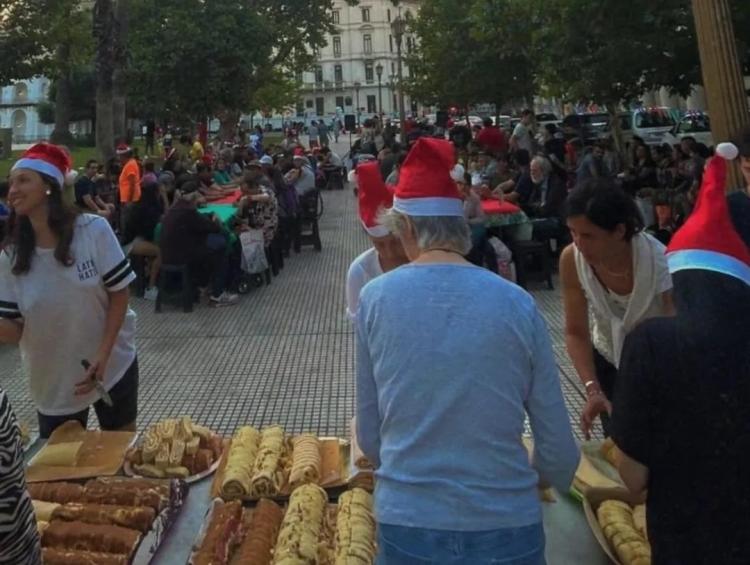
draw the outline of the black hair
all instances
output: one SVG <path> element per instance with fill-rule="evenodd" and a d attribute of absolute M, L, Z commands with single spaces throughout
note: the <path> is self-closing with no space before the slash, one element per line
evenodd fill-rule
<path fill-rule="evenodd" d="M 73 265 L 75 260 L 71 253 L 71 248 L 77 218 L 80 212 L 75 208 L 68 205 L 63 201 L 62 191 L 61 187 L 55 179 L 42 173 L 37 173 L 50 192 L 48 199 L 48 225 L 58 240 L 54 252 L 54 256 L 57 261 L 66 267 Z M 36 247 L 36 236 L 30 220 L 27 216 L 19 216 L 11 209 L 6 239 L 0 247 L 6 249 L 10 246 L 13 250 L 13 261 L 12 274 L 17 275 L 22 275 L 29 272 Z"/>
<path fill-rule="evenodd" d="M 592 223 L 600 228 L 612 232 L 621 224 L 625 226 L 625 239 L 629 241 L 645 228 L 642 216 L 634 200 L 608 179 L 591 179 L 572 191 L 566 200 L 564 214 L 566 218 L 584 216 Z"/>
<path fill-rule="evenodd" d="M 740 155 L 745 158 L 750 158 L 750 126 L 747 126 L 737 137 L 736 144 L 739 150 Z"/>
<path fill-rule="evenodd" d="M 189 180 L 182 184 L 179 190 L 184 194 L 189 194 L 195 192 L 199 189 L 199 185 L 197 181 L 193 180 Z"/>
<path fill-rule="evenodd" d="M 93 164 L 97 164 L 98 167 L 99 163 L 96 159 L 89 159 L 86 163 L 86 169 L 90 168 L 92 165 Z"/>
<path fill-rule="evenodd" d="M 0 181 L 0 198 L 4 199 L 8 197 L 9 189 L 10 185 L 8 181 Z"/>
<path fill-rule="evenodd" d="M 528 116 L 533 115 L 533 112 L 529 109 L 525 109 L 521 112 L 521 116 Z"/>

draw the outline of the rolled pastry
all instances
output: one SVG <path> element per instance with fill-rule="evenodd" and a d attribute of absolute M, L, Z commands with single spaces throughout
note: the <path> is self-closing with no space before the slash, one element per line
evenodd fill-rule
<path fill-rule="evenodd" d="M 149 431 L 145 434 L 143 442 L 141 446 L 141 456 L 143 464 L 152 464 L 155 462 L 156 456 L 159 451 L 161 444 L 161 436 L 153 429 L 149 429 Z"/>
<path fill-rule="evenodd" d="M 280 488 L 281 476 L 281 471 L 280 467 L 285 445 L 283 428 L 274 425 L 263 430 L 253 470 L 252 485 L 252 494 L 256 497 L 273 496 L 277 495 Z"/>
<path fill-rule="evenodd" d="M 375 545 L 375 521 L 373 513 L 373 502 L 372 495 L 362 489 L 356 488 L 342 494 L 339 499 L 336 527 L 335 552 L 335 565 L 350 565 L 359 564 L 368 565 L 374 562 L 376 550 Z"/>
<path fill-rule="evenodd" d="M 42 548 L 42 562 L 46 565 L 128 565 L 129 555 L 85 551 L 50 548 Z"/>
<path fill-rule="evenodd" d="M 26 485 L 33 500 L 37 500 L 51 502 L 64 503 L 81 500 L 84 492 L 84 487 L 78 484 L 61 482 L 59 483 L 30 483 Z"/>
<path fill-rule="evenodd" d="M 171 493 L 164 494 L 164 489 L 161 485 L 152 487 L 146 485 L 140 486 L 135 483 L 131 485 L 125 484 L 109 483 L 96 480 L 87 482 L 84 493 L 79 501 L 98 504 L 107 504 L 125 506 L 147 506 L 159 512 L 167 506 Z"/>
<path fill-rule="evenodd" d="M 289 481 L 292 487 L 295 488 L 300 485 L 310 483 L 316 483 L 320 480 L 321 467 L 320 442 L 316 436 L 305 434 L 296 437 L 293 441 L 292 466 Z"/>
<path fill-rule="evenodd" d="M 288 507 L 280 528 L 273 560 L 273 565 L 286 565 L 318 562 L 318 546 L 325 523 L 327 497 L 325 491 L 315 484 L 306 484 L 294 490 L 290 498 Z"/>
<path fill-rule="evenodd" d="M 36 500 L 32 500 L 33 507 L 36 519 L 39 522 L 49 522 L 52 518 L 54 511 L 61 506 L 59 503 L 55 503 Z"/>
<path fill-rule="evenodd" d="M 83 444 L 80 440 L 75 442 L 65 442 L 53 444 L 47 444 L 34 459 L 34 465 L 55 466 L 75 466 L 79 452 Z"/>
<path fill-rule="evenodd" d="M 228 455 L 221 488 L 221 496 L 228 501 L 249 496 L 252 488 L 252 473 L 258 449 L 260 434 L 256 429 L 250 426 L 246 426 L 239 429 L 233 438 Z M 199 454 L 205 450 L 199 450 Z"/>
<path fill-rule="evenodd" d="M 61 549 L 73 549 L 86 551 L 121 554 L 129 556 L 135 549 L 142 535 L 138 531 L 111 525 L 98 525 L 79 522 L 52 521 L 42 534 L 42 546 Z"/>
<path fill-rule="evenodd" d="M 142 476 L 154 478 L 164 478 L 167 476 L 165 470 L 159 468 L 154 465 L 148 464 L 139 465 L 135 464 L 137 465 L 133 465 L 133 470 L 137 473 Z"/>
<path fill-rule="evenodd" d="M 44 521 L 37 521 L 37 529 L 40 537 L 43 532 L 48 526 L 50 522 Z"/>
<path fill-rule="evenodd" d="M 170 464 L 170 457 L 171 449 L 170 444 L 167 440 L 163 440 L 157 452 L 154 463 L 156 467 L 162 469 L 166 469 Z"/>
<path fill-rule="evenodd" d="M 172 443 L 169 458 L 169 467 L 176 467 L 180 466 L 184 455 L 186 446 L 185 441 L 178 439 L 174 439 Z"/>
<path fill-rule="evenodd" d="M 239 534 L 239 530 L 242 514 L 242 507 L 239 501 L 217 504 L 212 511 L 210 521 L 206 527 L 205 533 L 200 547 L 192 555 L 190 561 L 192 565 L 212 565 L 228 562 L 230 549 L 234 545 Z"/>
<path fill-rule="evenodd" d="M 155 509 L 148 507 L 127 507 L 111 505 L 84 503 L 69 503 L 64 505 L 60 505 L 53 511 L 51 518 L 70 522 L 77 521 L 89 524 L 114 525 L 136 530 L 145 533 L 149 531 L 156 517 Z"/>
<path fill-rule="evenodd" d="M 282 508 L 274 502 L 268 499 L 261 499 L 256 506 L 246 528 L 246 535 L 230 561 L 230 565 L 270 565 L 273 551 L 284 514 Z"/>

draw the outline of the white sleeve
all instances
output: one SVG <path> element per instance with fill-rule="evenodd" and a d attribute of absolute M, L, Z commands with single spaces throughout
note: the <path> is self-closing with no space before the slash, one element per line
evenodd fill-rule
<path fill-rule="evenodd" d="M 96 217 L 91 224 L 92 233 L 95 238 L 96 254 L 95 261 L 104 285 L 108 292 L 116 292 L 125 288 L 136 278 L 129 261 L 125 255 L 112 229 L 106 220 Z"/>
<path fill-rule="evenodd" d="M 367 282 L 364 272 L 358 262 L 354 262 L 350 267 L 347 277 L 346 292 L 347 314 L 351 320 L 355 320 L 358 307 L 360 294 L 362 289 Z"/>
<path fill-rule="evenodd" d="M 660 242 L 654 238 L 651 238 L 651 242 L 655 247 L 655 254 L 656 258 L 655 265 L 656 272 L 655 274 L 657 285 L 657 293 L 660 294 L 672 290 L 673 286 L 672 278 L 669 270 L 666 253 L 666 247 Z"/>
<path fill-rule="evenodd" d="M 0 318 L 7 319 L 18 319 L 22 317 L 19 307 L 15 281 L 15 276 L 11 273 L 12 265 L 11 258 L 7 251 L 0 251 Z"/>

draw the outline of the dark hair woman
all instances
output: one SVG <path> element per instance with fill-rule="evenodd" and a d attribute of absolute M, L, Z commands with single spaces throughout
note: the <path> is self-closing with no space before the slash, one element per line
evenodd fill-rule
<path fill-rule="evenodd" d="M 12 168 L 8 200 L 11 210 L 9 231 L 0 254 L 0 342 L 19 344 L 25 358 L 32 396 L 37 408 L 41 436 L 46 438 L 57 427 L 69 419 L 77 420 L 86 426 L 90 404 L 94 404 L 102 429 L 136 429 L 138 373 L 134 340 L 135 314 L 128 308 L 128 286 L 135 276 L 109 224 L 99 216 L 79 213 L 63 203 L 61 189 L 71 164 L 69 155 L 59 146 L 43 143 L 31 147 Z M 97 393 L 96 378 L 100 381 L 108 395 Z M 82 360 L 87 360 L 89 369 L 82 369 Z"/>
<path fill-rule="evenodd" d="M 565 216 L 574 242 L 561 253 L 560 271 L 565 313 L 565 330 L 567 350 L 586 391 L 587 399 L 581 418 L 582 429 L 587 436 L 597 415 L 611 412 L 611 398 L 625 336 L 644 319 L 672 314 L 673 309 L 671 299 L 672 282 L 667 267 L 664 245 L 643 232 L 643 221 L 635 202 L 626 194 L 607 180 L 597 179 L 586 182 L 570 194 L 566 203 Z M 589 327 L 589 309 L 593 312 L 594 325 Z M 602 417 L 606 434 L 608 418 Z"/>

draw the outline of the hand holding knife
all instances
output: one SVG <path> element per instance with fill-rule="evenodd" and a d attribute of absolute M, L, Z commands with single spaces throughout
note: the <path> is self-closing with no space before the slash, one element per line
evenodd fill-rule
<path fill-rule="evenodd" d="M 91 377 L 91 382 L 94 386 L 101 399 L 107 406 L 112 407 L 113 403 L 112 399 L 110 395 L 106 390 L 100 380 L 97 377 L 95 372 Z M 87 371 L 90 371 L 91 365 L 89 361 L 84 358 L 81 362 L 82 367 Z"/>

